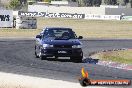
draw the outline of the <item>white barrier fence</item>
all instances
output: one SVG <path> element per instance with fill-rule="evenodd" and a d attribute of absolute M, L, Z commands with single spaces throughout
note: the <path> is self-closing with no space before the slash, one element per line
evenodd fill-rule
<path fill-rule="evenodd" d="M 11 10 L 0 10 L 0 27 L 13 27 L 13 11 Z"/>
<path fill-rule="evenodd" d="M 65 18 L 80 19 L 85 19 L 100 20 L 121 20 L 121 15 L 105 15 L 91 14 L 85 14 L 73 13 L 75 14 L 71 13 L 54 13 L 40 12 L 25 12 L 19 11 L 18 15 L 20 16 L 33 17 L 38 17 L 53 18 Z"/>
<path fill-rule="evenodd" d="M 121 20 L 121 15 L 103 15 L 91 14 L 86 14 L 85 17 L 85 19 L 98 20 Z"/>
<path fill-rule="evenodd" d="M 40 12 L 25 12 L 19 11 L 18 14 L 20 16 L 33 17 L 39 17 L 52 18 L 67 18 L 80 19 L 84 19 L 85 15 L 86 14 L 73 13 L 75 14 L 71 13 L 54 13 Z"/>
<path fill-rule="evenodd" d="M 123 15 L 122 20 L 132 21 L 132 16 L 124 16 Z"/>
<path fill-rule="evenodd" d="M 78 19 L 86 19 L 90 20 L 88 19 L 93 20 L 132 20 L 132 16 L 128 16 L 114 15 L 103 15 L 93 14 L 89 14 L 73 13 L 56 13 L 40 12 L 26 12 L 18 11 L 18 17 L 16 17 L 16 27 L 17 29 L 22 28 L 26 28 L 33 29 L 37 28 L 37 22 L 36 17 L 54 18 L 63 18 Z M 13 11 L 11 10 L 0 10 L 0 27 L 13 27 Z"/>

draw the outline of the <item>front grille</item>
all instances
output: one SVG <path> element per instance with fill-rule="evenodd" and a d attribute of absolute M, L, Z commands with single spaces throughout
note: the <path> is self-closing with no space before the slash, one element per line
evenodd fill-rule
<path fill-rule="evenodd" d="M 72 46 L 70 45 L 54 45 L 54 48 L 72 48 Z"/>

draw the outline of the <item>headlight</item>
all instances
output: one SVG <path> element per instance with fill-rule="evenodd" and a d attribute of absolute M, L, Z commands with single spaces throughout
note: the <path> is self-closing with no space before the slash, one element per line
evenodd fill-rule
<path fill-rule="evenodd" d="M 82 46 L 80 45 L 73 45 L 72 48 L 82 48 Z"/>
<path fill-rule="evenodd" d="M 46 48 L 53 47 L 53 45 L 47 44 L 43 44 L 43 48 Z"/>

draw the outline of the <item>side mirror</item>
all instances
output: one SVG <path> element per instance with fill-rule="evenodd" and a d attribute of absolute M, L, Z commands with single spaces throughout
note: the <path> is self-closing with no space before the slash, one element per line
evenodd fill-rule
<path fill-rule="evenodd" d="M 83 39 L 83 36 L 79 36 L 78 39 Z"/>
<path fill-rule="evenodd" d="M 41 39 L 41 37 L 42 36 L 38 35 L 35 37 Z"/>

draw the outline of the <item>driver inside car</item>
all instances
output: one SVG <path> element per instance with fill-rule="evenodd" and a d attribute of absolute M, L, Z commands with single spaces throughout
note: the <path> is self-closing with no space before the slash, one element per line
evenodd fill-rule
<path fill-rule="evenodd" d="M 44 34 L 45 37 L 55 37 L 54 31 L 50 30 L 51 31 L 47 30 Z"/>

